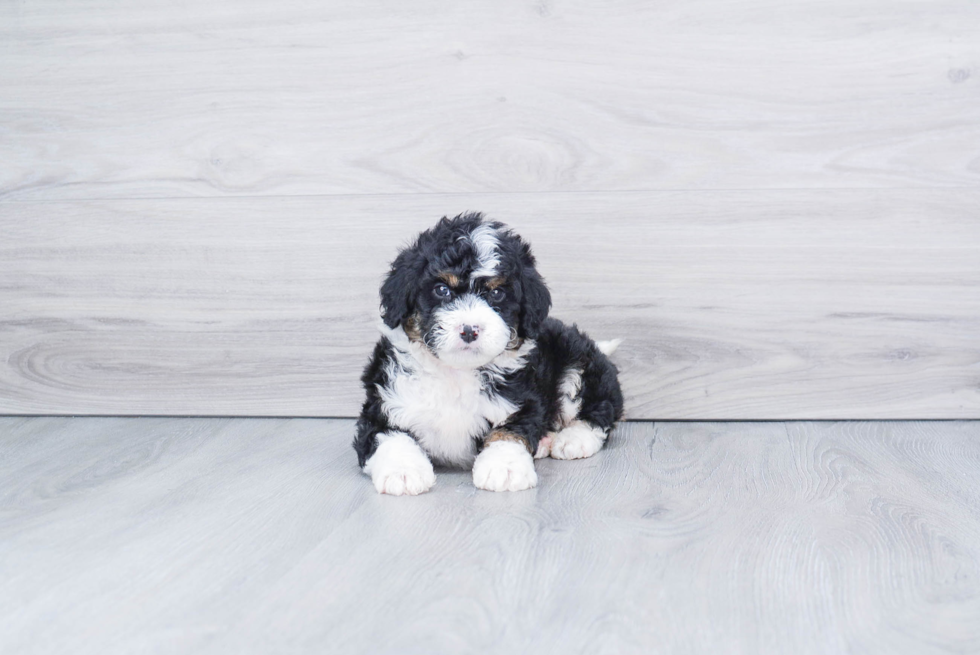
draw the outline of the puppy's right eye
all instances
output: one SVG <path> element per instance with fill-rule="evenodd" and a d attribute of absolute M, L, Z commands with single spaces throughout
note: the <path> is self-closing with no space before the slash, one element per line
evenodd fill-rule
<path fill-rule="evenodd" d="M 443 284 L 438 284 L 434 287 L 433 292 L 435 296 L 441 299 L 448 299 L 451 295 L 451 291 L 447 285 Z"/>

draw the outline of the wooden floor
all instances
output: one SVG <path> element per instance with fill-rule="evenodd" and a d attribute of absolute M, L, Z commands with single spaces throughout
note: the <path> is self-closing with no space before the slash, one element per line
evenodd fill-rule
<path fill-rule="evenodd" d="M 980 422 L 626 423 L 619 428 L 607 449 L 588 461 L 539 461 L 539 488 L 527 492 L 498 494 L 474 490 L 467 472 L 441 471 L 433 492 L 416 498 L 379 497 L 354 463 L 349 419 L 0 418 L 0 653 L 239 653 L 978 653 L 980 644 Z"/>
<path fill-rule="evenodd" d="M 980 3 L 960 0 L 707 0 L 696 2 L 505 0 L 382 3 L 353 0 L 148 0 L 0 1 L 0 415 L 0 532 L 0 655 L 187 653 L 612 653 L 980 653 L 980 422 L 625 423 L 598 457 L 578 462 L 539 461 L 539 488 L 513 495 L 479 492 L 465 472 L 442 471 L 433 492 L 417 498 L 379 497 L 355 465 L 350 419 L 242 418 L 67 418 L 72 415 L 353 416 L 363 395 L 357 378 L 376 337 L 378 284 L 398 246 L 442 215 L 482 209 L 528 236 L 554 294 L 554 314 L 600 338 L 625 338 L 616 359 L 633 419 L 978 419 L 980 406 Z"/>

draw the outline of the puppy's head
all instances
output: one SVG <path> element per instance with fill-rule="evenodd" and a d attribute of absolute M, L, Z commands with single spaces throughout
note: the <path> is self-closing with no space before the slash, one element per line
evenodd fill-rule
<path fill-rule="evenodd" d="M 478 212 L 443 219 L 434 227 L 420 234 L 416 241 L 398 254 L 381 289 L 382 313 L 385 324 L 390 328 L 402 327 L 410 339 L 419 342 L 444 363 L 455 368 L 476 368 L 487 364 L 506 350 L 519 347 L 524 339 L 535 337 L 551 306 L 550 294 L 536 267 L 529 245 L 500 223 L 487 221 Z"/>

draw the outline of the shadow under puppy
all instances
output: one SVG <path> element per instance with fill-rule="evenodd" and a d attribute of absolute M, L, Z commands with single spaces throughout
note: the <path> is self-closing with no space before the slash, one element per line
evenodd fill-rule
<path fill-rule="evenodd" d="M 624 408 L 616 368 L 607 358 L 619 341 L 595 343 L 578 329 L 547 317 L 552 301 L 528 244 L 500 223 L 488 221 L 478 212 L 441 220 L 398 254 L 381 288 L 383 333 L 362 376 L 366 394 L 354 442 L 360 467 L 370 475 L 378 492 L 396 495 L 424 493 L 436 483 L 432 462 L 472 469 L 475 486 L 492 491 L 517 491 L 534 487 L 537 482 L 533 459 L 549 456 L 560 459 L 588 458 L 599 451 Z"/>

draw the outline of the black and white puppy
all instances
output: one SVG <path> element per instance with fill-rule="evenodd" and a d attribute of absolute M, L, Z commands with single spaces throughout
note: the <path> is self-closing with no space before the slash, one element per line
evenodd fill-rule
<path fill-rule="evenodd" d="M 362 376 L 366 394 L 354 442 L 359 464 L 371 477 L 378 492 L 396 495 L 424 493 L 436 483 L 432 463 L 471 468 L 475 486 L 491 491 L 516 491 L 535 487 L 537 480 L 532 456 L 568 459 L 590 457 L 600 450 L 624 407 L 615 367 L 607 358 L 619 341 L 596 343 L 576 328 L 547 317 L 552 301 L 528 244 L 502 224 L 485 220 L 481 214 L 472 213 L 443 219 L 397 255 L 381 288 L 383 333 Z"/>

